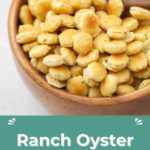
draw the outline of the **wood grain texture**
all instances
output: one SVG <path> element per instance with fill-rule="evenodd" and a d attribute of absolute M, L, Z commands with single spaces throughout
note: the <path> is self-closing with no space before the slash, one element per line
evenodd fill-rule
<path fill-rule="evenodd" d="M 18 25 L 18 19 L 19 9 L 22 4 L 26 3 L 26 0 L 13 0 L 9 15 L 8 21 L 8 25 L 9 37 L 12 49 L 17 66 L 23 80 L 31 92 L 36 98 L 38 100 L 46 106 L 49 110 L 55 114 L 64 115 L 150 115 L 150 87 L 144 89 L 127 95 L 117 97 L 109 98 L 90 98 L 73 95 L 63 90 L 58 89 L 51 87 L 41 75 L 34 69 L 33 68 L 30 63 L 23 51 L 20 45 L 18 45 L 16 41 L 16 37 Z"/>

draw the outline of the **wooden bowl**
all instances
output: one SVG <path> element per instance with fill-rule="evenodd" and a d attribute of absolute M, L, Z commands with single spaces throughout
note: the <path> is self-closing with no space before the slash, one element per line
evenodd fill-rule
<path fill-rule="evenodd" d="M 9 37 L 16 64 L 19 71 L 24 82 L 27 86 L 30 91 L 36 98 L 38 100 L 48 108 L 53 114 L 58 115 L 150 115 L 150 87 L 144 89 L 139 91 L 134 92 L 134 93 L 122 96 L 110 98 L 90 98 L 73 95 L 63 90 L 57 89 L 53 87 L 50 86 L 46 81 L 31 65 L 21 47 L 16 41 L 16 37 L 18 25 L 18 19 L 19 9 L 21 5 L 27 2 L 27 0 L 13 0 L 10 10 L 8 23 Z"/>

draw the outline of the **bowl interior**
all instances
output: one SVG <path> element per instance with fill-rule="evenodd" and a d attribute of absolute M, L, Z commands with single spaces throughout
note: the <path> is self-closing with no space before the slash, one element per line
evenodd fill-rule
<path fill-rule="evenodd" d="M 62 99 L 63 100 L 67 100 L 88 105 L 92 105 L 96 106 L 101 105 L 105 106 L 119 104 L 137 100 L 150 94 L 150 87 L 137 91 L 133 93 L 121 96 L 118 96 L 110 98 L 93 98 L 83 97 L 75 95 L 73 95 L 69 93 L 64 90 L 58 89 L 53 87 L 49 85 L 46 81 L 31 65 L 29 61 L 26 56 L 21 47 L 16 41 L 16 37 L 18 25 L 18 20 L 19 10 L 20 6 L 28 2 L 26 1 L 28 0 L 13 0 L 12 3 L 10 10 L 8 24 L 9 36 L 12 49 L 16 59 L 17 59 L 17 61 L 28 75 L 34 81 L 40 86 L 48 92 L 49 92 Z"/>

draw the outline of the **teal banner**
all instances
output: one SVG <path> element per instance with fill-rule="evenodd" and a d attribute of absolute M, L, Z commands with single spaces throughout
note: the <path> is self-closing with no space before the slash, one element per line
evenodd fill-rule
<path fill-rule="evenodd" d="M 58 149 L 65 150 L 150 150 L 150 117 L 141 117 L 143 116 L 133 117 L 14 117 L 10 117 L 0 117 L 0 150 L 54 150 L 60 150 Z"/>

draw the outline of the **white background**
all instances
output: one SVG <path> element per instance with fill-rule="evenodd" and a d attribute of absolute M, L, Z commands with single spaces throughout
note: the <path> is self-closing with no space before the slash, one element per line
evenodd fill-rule
<path fill-rule="evenodd" d="M 7 21 L 9 9 L 10 5 L 13 0 L 0 0 L 0 115 L 50 115 L 45 108 L 38 103 L 37 102 L 26 88 L 21 80 L 14 63 L 9 42 L 7 28 Z"/>

